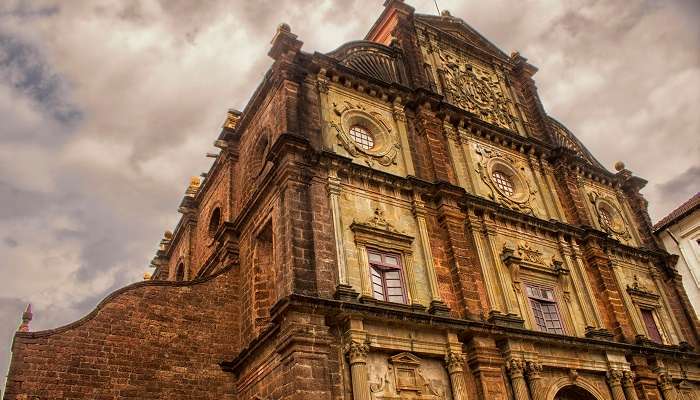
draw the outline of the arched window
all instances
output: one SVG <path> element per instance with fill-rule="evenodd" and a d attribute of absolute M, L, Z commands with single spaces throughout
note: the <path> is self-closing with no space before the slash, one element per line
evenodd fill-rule
<path fill-rule="evenodd" d="M 185 277 L 185 267 L 183 262 L 179 263 L 177 267 L 176 272 L 175 280 L 178 281 L 183 281 Z"/>
<path fill-rule="evenodd" d="M 209 236 L 213 237 L 218 229 L 221 223 L 221 212 L 220 207 L 217 207 L 212 211 L 209 222 L 208 231 Z"/>

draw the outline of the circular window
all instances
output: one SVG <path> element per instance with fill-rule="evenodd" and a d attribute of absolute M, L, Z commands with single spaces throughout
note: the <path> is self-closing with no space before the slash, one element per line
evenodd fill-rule
<path fill-rule="evenodd" d="M 493 171 L 492 176 L 493 182 L 500 191 L 508 196 L 512 196 L 515 192 L 515 186 L 510 176 L 505 173 L 501 171 Z"/>
<path fill-rule="evenodd" d="M 366 129 L 358 125 L 356 125 L 351 127 L 349 132 L 352 139 L 358 146 L 365 150 L 373 149 L 374 145 L 374 139 L 371 133 Z"/>

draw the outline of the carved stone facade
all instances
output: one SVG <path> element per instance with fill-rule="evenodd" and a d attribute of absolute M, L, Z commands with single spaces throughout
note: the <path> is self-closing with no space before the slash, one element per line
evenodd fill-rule
<path fill-rule="evenodd" d="M 280 25 L 268 54 L 275 62 L 243 112 L 230 111 L 215 145 L 221 150 L 206 178 L 193 180 L 181 204 L 182 219 L 173 232 L 167 232 L 153 261 L 153 278 L 115 292 L 83 320 L 51 331 L 31 332 L 29 310 L 16 336 L 5 398 L 94 398 L 442 400 L 700 400 L 700 326 L 673 266 L 673 258 L 653 241 L 644 199 L 638 192 L 646 183 L 622 167 L 615 173 L 606 170 L 565 127 L 544 113 L 532 76 L 538 70 L 517 53 L 506 55 L 458 17 L 420 15 L 401 0 L 390 0 L 364 40 L 347 43 L 329 54 L 305 52 L 289 25 Z"/>

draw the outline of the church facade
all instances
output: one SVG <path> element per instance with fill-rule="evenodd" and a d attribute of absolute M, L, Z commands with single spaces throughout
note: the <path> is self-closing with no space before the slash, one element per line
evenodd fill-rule
<path fill-rule="evenodd" d="M 517 53 L 507 55 L 457 17 L 420 15 L 401 0 L 390 0 L 364 40 L 350 42 L 327 54 L 305 52 L 288 25 L 280 24 L 268 55 L 275 61 L 242 113 L 231 109 L 215 143 L 220 152 L 204 179 L 193 178 L 178 210 L 183 214 L 174 232 L 167 232 L 154 259 L 152 278 L 113 292 L 83 319 L 54 330 L 35 332 L 29 330 L 30 312 L 15 336 L 5 399 L 216 399 L 249 400 L 315 399 L 378 400 L 700 400 L 700 325 L 684 291 L 674 260 L 655 240 L 645 200 L 639 192 L 646 182 L 618 164 L 614 173 L 604 168 L 566 127 L 545 113 L 532 76 L 538 70 Z"/>

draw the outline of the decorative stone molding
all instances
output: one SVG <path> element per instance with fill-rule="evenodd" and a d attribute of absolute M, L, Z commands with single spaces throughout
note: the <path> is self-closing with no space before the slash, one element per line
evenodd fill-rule
<path fill-rule="evenodd" d="M 402 257 L 403 273 L 408 285 L 408 296 L 409 304 L 416 299 L 416 288 L 413 263 L 413 252 L 412 245 L 414 238 L 399 231 L 385 218 L 382 209 L 376 207 L 373 217 L 362 223 L 355 221 L 349 226 L 354 235 L 358 253 L 361 272 L 362 298 L 368 301 L 373 300 L 369 265 L 366 253 L 368 247 L 399 253 Z"/>
<path fill-rule="evenodd" d="M 536 211 L 535 200 L 535 195 L 537 191 L 531 185 L 528 179 L 521 171 L 524 171 L 525 166 L 514 158 L 496 149 L 481 145 L 477 145 L 476 152 L 479 156 L 477 163 L 476 171 L 479 175 L 490 191 L 488 197 L 506 207 L 517 211 L 536 216 L 540 213 Z M 496 184 L 493 179 L 493 173 L 498 171 L 506 174 L 511 179 L 514 186 L 514 192 L 511 194 L 503 192 Z"/>
<path fill-rule="evenodd" d="M 333 103 L 335 114 L 341 118 L 339 122 L 330 121 L 330 125 L 336 132 L 336 136 L 339 140 L 341 145 L 352 157 L 362 158 L 370 167 L 376 162 L 384 166 L 396 164 L 397 156 L 401 147 L 399 138 L 379 112 L 369 110 L 361 103 L 354 104 L 345 100 L 342 104 Z M 364 148 L 354 141 L 350 135 L 350 129 L 357 124 L 368 130 L 373 137 L 374 146 L 368 149 Z"/>

